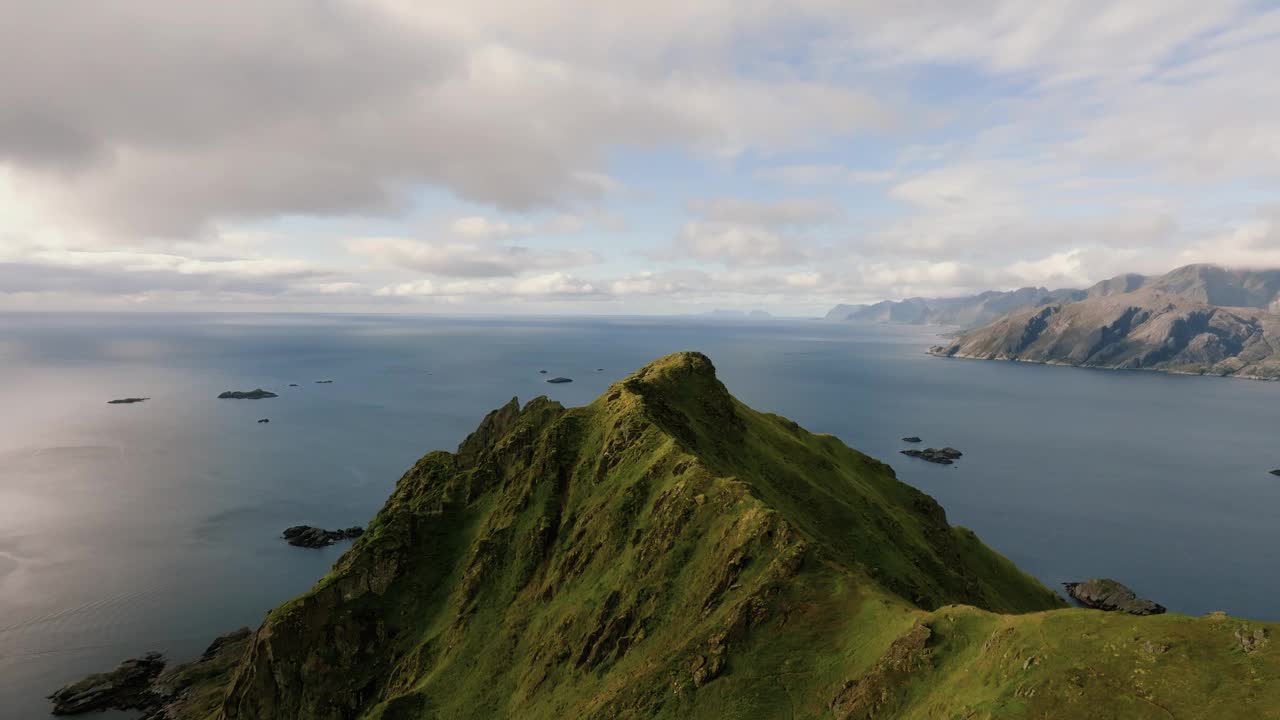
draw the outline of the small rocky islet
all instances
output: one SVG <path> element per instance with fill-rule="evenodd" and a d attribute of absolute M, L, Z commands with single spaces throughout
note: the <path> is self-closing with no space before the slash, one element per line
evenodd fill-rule
<path fill-rule="evenodd" d="M 259 388 L 251 391 L 226 391 L 218 395 L 218 399 L 242 399 L 253 400 L 273 398 L 279 397 L 277 394 Z"/>
<path fill-rule="evenodd" d="M 258 424 L 265 424 L 270 422 L 270 418 L 262 418 L 257 421 Z"/>
<path fill-rule="evenodd" d="M 944 465 L 950 465 L 963 456 L 962 452 L 954 448 L 949 447 L 945 447 L 940 449 L 934 448 L 927 448 L 922 450 L 914 449 L 906 449 L 899 452 L 904 455 L 924 460 L 932 463 Z"/>
<path fill-rule="evenodd" d="M 556 377 L 554 378 L 550 378 L 545 382 L 552 384 L 561 384 L 574 382 L 571 378 L 561 377 Z"/>
<path fill-rule="evenodd" d="M 902 438 L 902 442 L 911 443 L 919 443 L 923 440 L 918 436 L 907 436 Z"/>
<path fill-rule="evenodd" d="M 95 674 L 65 686 L 47 697 L 53 704 L 52 714 L 61 716 L 113 710 L 142 712 L 141 720 L 164 720 L 189 714 L 194 707 L 216 699 L 207 688 L 211 680 L 227 680 L 246 650 L 253 631 L 245 627 L 216 638 L 198 659 L 166 671 L 165 657 L 157 652 L 149 652 L 141 657 L 126 660 L 110 672 Z"/>
<path fill-rule="evenodd" d="M 334 381 L 330 379 L 326 379 L 324 380 L 319 380 L 315 381 L 315 384 L 332 384 Z"/>
<path fill-rule="evenodd" d="M 312 548 L 321 548 L 330 546 L 341 540 L 356 538 L 363 534 L 363 529 L 357 526 L 336 530 L 331 530 L 305 525 L 289 527 L 282 533 L 282 537 L 291 545 L 299 547 Z"/>
<path fill-rule="evenodd" d="M 1271 473 L 1269 474 L 1276 476 L 1280 476 L 1280 469 L 1274 469 L 1268 472 Z"/>
<path fill-rule="evenodd" d="M 1163 614 L 1167 611 L 1164 606 L 1147 599 L 1140 598 L 1128 587 L 1114 580 L 1105 578 L 1095 578 L 1080 582 L 1071 582 L 1063 583 L 1068 595 L 1085 607 L 1106 611 L 1119 612 L 1140 616 Z"/>
<path fill-rule="evenodd" d="M 150 398 L 140 397 L 130 397 L 126 398 L 115 399 L 107 401 L 107 404 L 134 404 L 147 401 Z"/>

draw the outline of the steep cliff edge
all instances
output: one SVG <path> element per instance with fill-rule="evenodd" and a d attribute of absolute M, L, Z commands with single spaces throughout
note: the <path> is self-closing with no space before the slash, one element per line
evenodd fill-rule
<path fill-rule="evenodd" d="M 947 519 L 933 499 L 897 481 L 889 467 L 781 417 L 755 412 L 728 395 L 706 356 L 683 352 L 655 362 L 615 385 L 589 406 L 569 409 L 543 398 L 493 411 L 455 453 L 430 452 L 407 473 L 367 531 L 310 592 L 274 610 L 255 633 L 216 714 L 175 714 L 176 718 L 363 720 L 486 718 L 709 718 L 1054 717 L 1165 717 L 1160 708 L 1178 707 L 1178 717 L 1277 717 L 1280 663 L 1269 643 L 1272 628 L 1229 619 L 1138 618 L 1062 608 L 1062 600 Z"/>

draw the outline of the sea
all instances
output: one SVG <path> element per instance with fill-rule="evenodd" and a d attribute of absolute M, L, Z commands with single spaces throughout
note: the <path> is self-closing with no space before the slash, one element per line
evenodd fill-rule
<path fill-rule="evenodd" d="M 1280 622 L 1280 478 L 1267 473 L 1280 465 L 1280 383 L 935 358 L 925 353 L 942 328 L 860 326 L 805 319 L 467 317 L 235 314 L 31 314 L 0 314 L 0 719 L 24 720 L 48 716 L 47 694 L 66 683 L 153 649 L 179 661 L 196 656 L 221 632 L 258 624 L 270 608 L 305 590 L 328 570 L 348 543 L 320 550 L 290 547 L 279 536 L 289 525 L 362 526 L 375 514 L 403 472 L 428 450 L 453 449 L 492 407 L 545 394 L 569 406 L 588 403 L 612 383 L 657 357 L 678 350 L 701 350 L 711 358 L 728 390 L 756 409 L 782 414 L 892 464 L 900 478 L 939 499 L 953 524 L 964 525 L 1050 587 L 1093 576 L 1113 577 L 1180 614 L 1227 613 Z M 954 466 L 934 465 L 898 454 L 910 435 L 965 452 Z M 262 400 L 217 400 L 222 391 L 260 388 L 280 396 Z M 150 398 L 138 404 L 107 404 L 124 396 Z M 547 384 L 556 375 L 574 382 Z"/>

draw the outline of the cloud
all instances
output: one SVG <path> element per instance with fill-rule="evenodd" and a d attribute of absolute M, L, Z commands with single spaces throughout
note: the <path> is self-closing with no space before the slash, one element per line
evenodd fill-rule
<path fill-rule="evenodd" d="M 0 295 L 25 294 L 138 297 L 157 292 L 183 292 L 210 295 L 228 293 L 276 296 L 305 291 L 335 292 L 339 285 L 352 292 L 358 287 L 355 283 L 336 281 L 337 273 L 299 261 L 264 258 L 196 258 L 156 253 L 128 252 L 91 252 L 19 249 L 12 248 L 0 253 Z"/>
<path fill-rule="evenodd" d="M 768 227 L 806 226 L 826 223 L 838 218 L 840 213 L 837 207 L 827 201 L 806 199 L 792 199 L 772 201 L 757 201 L 726 197 L 691 201 L 688 206 L 690 212 L 703 220 L 714 223 L 749 225 Z"/>
<path fill-rule="evenodd" d="M 428 241 L 398 238 L 363 238 L 348 241 L 346 245 L 349 251 L 369 258 L 379 265 L 453 277 L 490 277 L 513 276 L 532 271 L 563 268 L 599 262 L 599 256 L 589 251 L 537 251 L 528 247 L 513 245 L 502 245 L 485 242 L 447 241 Z"/>
<path fill-rule="evenodd" d="M 455 236 L 475 240 L 496 240 L 539 235 L 555 235 L 581 232 L 586 226 L 586 220 L 575 215 L 561 214 L 539 223 L 512 223 L 481 216 L 468 216 L 455 219 L 450 226 L 452 232 Z"/>
<path fill-rule="evenodd" d="M 1280 10 L 1243 0 L 1106 3 L 1099 0 L 928 2 L 903 7 L 869 1 L 583 3 L 555 0 L 420 3 L 409 0 L 237 0 L 192 8 L 154 0 L 84 4 L 71 14 L 57 4 L 0 0 L 0 38 L 8 61 L 0 65 L 0 259 L 8 292 L 154 298 L 222 298 L 229 294 L 409 303 L 418 299 L 636 303 L 635 308 L 728 297 L 810 306 L 836 299 L 958 294 L 1021 284 L 1082 284 L 1127 270 L 1155 272 L 1190 261 L 1280 265 L 1274 213 L 1254 211 L 1280 183 L 1280 97 L 1270 69 L 1280 64 Z"/>
<path fill-rule="evenodd" d="M 377 297 L 398 298 L 421 298 L 426 297 L 459 298 L 475 297 L 484 299 L 537 298 L 587 298 L 602 294 L 593 284 L 565 273 L 554 272 L 519 278 L 441 281 L 426 279 L 383 287 L 373 292 Z"/>
<path fill-rule="evenodd" d="M 887 126 L 890 114 L 879 102 L 855 88 L 795 79 L 767 80 L 735 73 L 715 56 L 680 67 L 625 62 L 633 28 L 617 24 L 629 11 L 583 14 L 579 3 L 548 3 L 540 10 L 563 43 L 521 31 L 510 6 L 455 4 L 431 8 L 388 2 L 272 0 L 213 3 L 194 10 L 158 0 L 83 5 L 70 14 L 55 4 L 0 0 L 0 41 L 8 59 L 0 70 L 0 161 L 49 202 L 51 215 L 107 235 L 169 239 L 198 232 L 214 221 L 295 215 L 390 214 L 405 211 L 417 186 L 438 186 L 467 201 L 515 211 L 595 202 L 619 184 L 608 173 L 606 154 L 615 147 L 682 146 L 713 154 L 736 154 L 749 148 L 805 145 L 818 138 Z M 654 31 L 655 53 L 701 39 Z M 588 57 L 577 47 L 587 35 L 618 52 Z M 288 42 L 281 42 L 278 28 L 288 28 Z"/>
<path fill-rule="evenodd" d="M 716 261 L 728 265 L 749 265 L 794 264 L 802 261 L 807 257 L 801 241 L 785 237 L 765 228 L 748 225 L 738 225 L 727 223 L 694 221 L 687 224 L 681 229 L 675 244 L 678 253 L 695 259 Z"/>

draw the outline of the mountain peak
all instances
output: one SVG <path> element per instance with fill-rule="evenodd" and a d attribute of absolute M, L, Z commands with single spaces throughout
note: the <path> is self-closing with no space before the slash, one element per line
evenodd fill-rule
<path fill-rule="evenodd" d="M 1169 695 L 1170 678 L 1196 677 L 1207 661 L 1238 666 L 1238 654 L 1221 639 L 1239 626 L 1153 617 L 1142 631 L 1085 612 L 1037 613 L 1062 607 L 1062 600 L 961 528 L 951 527 L 937 502 L 896 479 L 892 470 L 828 435 L 815 435 L 784 418 L 756 411 L 728 395 L 706 355 L 684 351 L 646 365 L 587 406 L 567 409 L 545 398 L 510 403 L 489 414 L 457 453 L 431 452 L 406 474 L 366 532 L 311 591 L 271 612 L 231 677 L 208 678 L 199 690 L 211 703 L 173 720 L 264 720 L 303 717 L 319 720 L 405 720 L 592 717 L 669 718 L 767 717 L 816 717 L 965 716 L 1015 697 L 1031 699 L 1027 717 L 1079 717 L 1086 708 L 1121 706 L 1134 699 L 1116 689 L 1136 665 L 1157 672 L 1156 698 L 1171 705 L 1223 699 L 1231 716 L 1252 717 L 1280 702 L 1280 695 L 1199 688 L 1190 694 Z M 1172 634 L 1190 650 L 1160 659 L 1119 657 Z M 1082 661 L 1107 657 L 1101 682 L 1077 685 Z M 961 687 L 973 690 L 956 701 L 920 688 Z M 1274 660 L 1258 652 L 1259 676 L 1275 675 Z M 981 668 L 983 683 L 972 684 L 973 668 Z"/>

